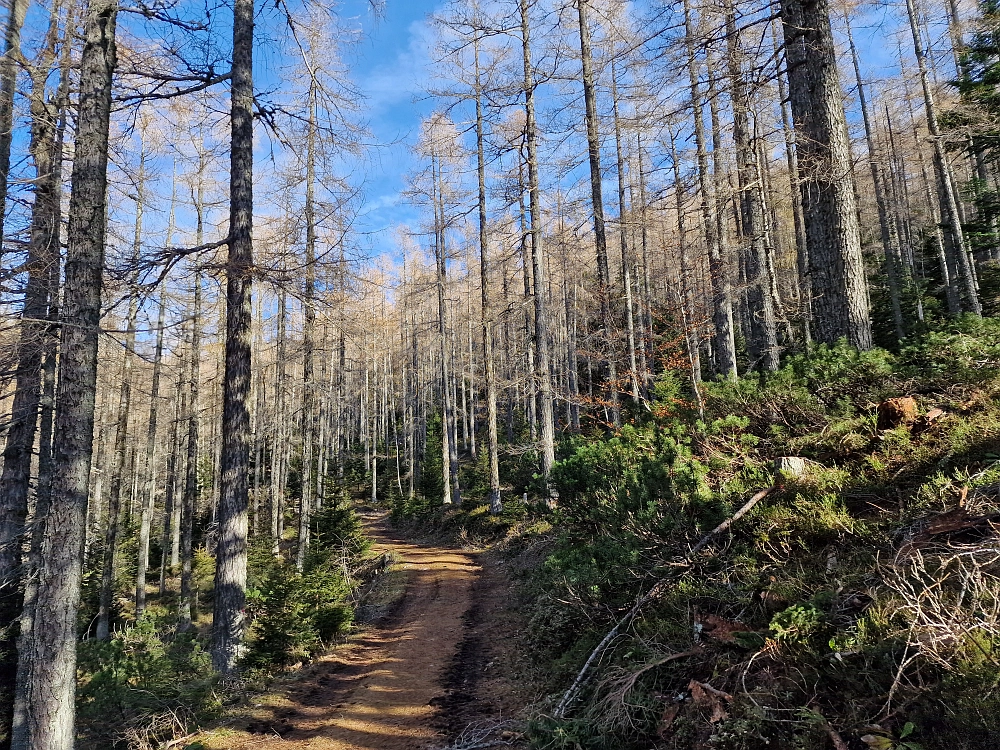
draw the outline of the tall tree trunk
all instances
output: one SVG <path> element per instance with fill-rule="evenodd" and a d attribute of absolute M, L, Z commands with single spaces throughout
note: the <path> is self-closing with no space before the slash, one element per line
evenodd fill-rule
<path fill-rule="evenodd" d="M 811 319 L 812 297 L 807 244 L 803 214 L 801 184 L 798 161 L 795 145 L 795 133 L 792 122 L 786 82 L 787 76 L 787 64 L 786 70 L 775 70 L 778 87 L 787 166 L 792 207 L 796 246 L 797 294 L 801 319 L 804 343 L 808 345 L 811 341 Z M 779 42 L 776 24 L 770 23 L 771 35 L 776 64 L 779 58 Z"/>
<path fill-rule="evenodd" d="M 489 477 L 489 491 L 488 500 L 491 514 L 500 514 L 503 510 L 501 499 L 499 473 L 497 391 L 493 338 L 494 321 L 490 304 L 489 289 L 490 268 L 489 261 L 487 217 L 486 175 L 483 100 L 479 55 L 479 36 L 475 40 L 475 74 L 478 202 L 481 311 L 486 398 L 487 458 Z"/>
<path fill-rule="evenodd" d="M 227 310 L 223 396 L 221 478 L 213 626 L 212 661 L 214 668 L 224 675 L 234 672 L 242 650 L 247 566 L 247 522 L 250 427 L 248 403 L 251 373 L 250 335 L 252 324 L 250 305 L 253 267 L 252 226 L 253 202 L 253 50 L 254 0 L 234 0 L 231 111 L 230 229 L 228 243 L 227 280 Z"/>
<path fill-rule="evenodd" d="M 880 163 L 857 51 L 850 23 L 849 13 L 845 13 L 844 19 L 856 82 L 868 150 L 869 164 L 878 213 L 881 238 L 895 331 L 898 339 L 906 338 L 901 302 L 900 261 L 899 240 L 895 224 L 890 217 L 885 192 L 885 183 Z"/>
<path fill-rule="evenodd" d="M 177 512 L 178 466 L 181 448 L 181 423 L 185 413 L 181 403 L 184 391 L 184 374 L 183 359 L 178 362 L 173 401 L 174 405 L 171 431 L 170 452 L 167 457 L 165 476 L 164 497 L 164 515 L 161 533 L 161 552 L 159 578 L 159 593 L 161 597 L 166 593 L 166 588 L 168 569 L 176 569 L 177 561 L 173 557 L 172 540 L 178 538 L 179 516 Z"/>
<path fill-rule="evenodd" d="M 274 433 L 272 437 L 270 502 L 271 522 L 272 554 L 276 555 L 280 554 L 280 543 L 283 532 L 282 524 L 283 516 L 283 501 L 285 492 L 284 475 L 284 460 L 287 441 L 285 437 L 286 412 L 285 384 L 286 374 L 286 325 L 287 311 L 286 294 L 284 288 L 279 288 L 278 294 L 277 331 L 275 371 L 275 406 Z"/>
<path fill-rule="evenodd" d="M 190 313 L 191 330 L 187 382 L 187 451 L 180 519 L 180 561 L 181 571 L 178 625 L 178 632 L 188 632 L 197 616 L 193 576 L 193 546 L 194 522 L 200 498 L 199 475 L 199 454 L 201 450 L 200 407 L 202 324 L 202 282 L 200 269 L 195 265 Z M 207 165 L 207 156 L 202 137 L 198 149 L 199 160 L 195 193 L 196 245 L 204 244 L 204 229 L 205 207 L 204 182 Z"/>
<path fill-rule="evenodd" d="M 937 181 L 941 215 L 947 226 L 961 281 L 961 288 L 964 295 L 964 308 L 976 315 L 982 314 L 977 285 L 962 226 L 962 218 L 942 135 L 939 127 L 936 108 L 930 83 L 928 79 L 927 60 L 920 34 L 913 0 L 905 0 L 920 79 L 925 108 L 928 132 L 932 147 L 933 163 Z"/>
<path fill-rule="evenodd" d="M 698 168 L 700 206 L 705 242 L 708 249 L 711 279 L 713 287 L 713 320 L 715 331 L 715 348 L 719 374 L 728 379 L 734 379 L 737 375 L 735 338 L 734 334 L 731 292 L 721 248 L 714 208 L 712 177 L 709 171 L 699 70 L 695 46 L 695 26 L 689 0 L 683 1 L 687 63 Z"/>
<path fill-rule="evenodd" d="M 74 744 L 77 618 L 80 597 L 88 486 L 92 455 L 102 277 L 105 247 L 108 140 L 112 76 L 116 63 L 115 26 L 118 7 L 116 0 L 91 0 L 86 15 L 83 50 L 80 65 L 80 89 L 69 217 L 68 243 L 62 321 L 60 373 L 55 430 L 59 437 L 54 458 L 51 500 L 40 557 L 34 615 L 29 628 L 22 629 L 19 645 L 18 683 L 22 684 L 25 699 L 15 712 L 12 749 L 71 750 Z"/>
<path fill-rule="evenodd" d="M 620 424 L 620 414 L 612 314 L 610 303 L 610 278 L 603 201 L 599 130 L 596 100 L 596 90 L 592 59 L 591 38 L 588 17 L 589 0 L 577 0 L 582 68 L 581 73 L 585 104 L 589 164 L 590 170 L 591 193 L 598 272 L 598 295 L 601 306 L 601 318 L 608 375 L 608 388 L 612 421 L 616 426 Z"/>
<path fill-rule="evenodd" d="M 21 59 L 21 32 L 29 4 L 29 0 L 10 0 L 8 7 L 8 16 L 5 31 L 4 53 L 0 60 L 0 270 L 2 270 L 4 227 L 8 191 L 13 129 L 14 102 L 18 70 Z"/>
<path fill-rule="evenodd" d="M 525 135 L 527 152 L 529 210 L 531 223 L 534 314 L 535 364 L 541 433 L 542 475 L 546 483 L 554 463 L 554 420 L 552 392 L 548 312 L 546 302 L 546 288 L 543 237 L 541 218 L 534 73 L 531 53 L 530 22 L 528 11 L 528 0 L 520 0 L 525 106 Z"/>
<path fill-rule="evenodd" d="M 129 290 L 129 302 L 119 396 L 119 405 L 111 482 L 98 615 L 95 636 L 97 640 L 107 640 L 110 636 L 111 611 L 117 562 L 123 485 L 126 475 L 131 481 L 131 475 L 127 470 L 128 431 L 132 405 L 132 374 L 138 310 L 138 291 L 133 288 Z M 145 158 L 144 147 L 140 139 L 140 163 L 137 178 L 136 208 L 132 254 L 133 263 L 137 263 L 140 256 L 144 202 Z"/>
<path fill-rule="evenodd" d="M 751 130 L 749 111 L 749 97 L 745 84 L 740 34 L 736 24 L 735 13 L 731 5 L 727 5 L 726 14 L 728 71 L 733 115 L 733 138 L 735 147 L 740 210 L 738 225 L 742 242 L 747 286 L 747 304 L 750 330 L 745 332 L 752 362 L 766 372 L 776 371 L 780 364 L 774 299 L 768 261 L 769 253 L 761 188 L 761 175 L 757 161 L 755 143 Z"/>
<path fill-rule="evenodd" d="M 25 270 L 27 275 L 20 325 L 14 395 L 0 478 L 0 747 L 8 747 L 13 719 L 17 668 L 17 620 L 22 610 L 22 542 L 28 510 L 32 459 L 40 406 L 43 398 L 43 378 L 50 392 L 52 372 L 43 372 L 43 360 L 54 369 L 54 352 L 51 352 L 50 307 L 58 308 L 60 193 L 61 142 L 57 135 L 58 108 L 45 101 L 45 81 L 54 58 L 58 34 L 59 7 L 57 3 L 52 10 L 46 41 L 32 74 L 30 151 L 36 170 L 35 192 Z M 48 453 L 51 436 L 51 412 L 48 408 L 49 422 L 39 441 L 39 483 L 43 464 L 50 464 Z M 5 95 L 5 71 L 0 67 L 0 98 Z M 5 103 L 0 100 L 0 128 L 4 127 Z M 23 12 L 13 2 L 10 9 L 11 17 Z M 37 501 L 34 516 L 36 528 L 41 515 Z M 15 53 L 10 47 L 10 23 L 8 29 L 8 56 Z M 0 201 L 0 234 L 3 205 Z M 9 159 L 9 136 L 6 143 Z"/>
<path fill-rule="evenodd" d="M 438 175 L 436 163 L 436 157 L 432 157 L 433 187 L 434 192 L 435 232 L 434 245 L 437 277 L 436 282 L 438 305 L 438 329 L 442 403 L 441 427 L 442 431 L 442 468 L 443 490 L 442 504 L 449 505 L 453 503 L 452 473 L 451 468 L 450 424 L 451 398 L 450 399 L 447 335 L 447 315 L 445 287 L 447 266 L 444 242 L 444 221 L 439 207 L 438 188 Z"/>
<path fill-rule="evenodd" d="M 625 165 L 615 57 L 614 49 L 611 64 L 611 87 L 616 155 L 619 220 L 619 235 L 622 269 L 622 282 L 624 294 L 627 349 L 633 403 L 637 403 L 645 397 L 644 388 L 640 386 L 636 346 L 636 331 L 634 307 L 632 273 L 633 262 L 628 245 L 628 224 L 626 220 L 626 198 Z"/>
<path fill-rule="evenodd" d="M 146 576 L 149 559 L 150 532 L 155 505 L 157 425 L 160 380 L 161 376 L 166 302 L 165 293 L 161 291 L 158 310 L 156 339 L 150 397 L 150 408 L 147 432 L 147 440 L 143 475 L 145 482 L 139 532 L 139 543 L 135 603 L 137 620 L 143 615 L 145 607 L 146 589 Z"/>
<path fill-rule="evenodd" d="M 313 467 L 315 424 L 313 382 L 313 359 L 315 320 L 316 316 L 314 300 L 315 292 L 315 252 L 316 234 L 314 201 L 315 183 L 316 93 L 311 83 L 309 95 L 309 114 L 306 151 L 306 176 L 304 217 L 306 225 L 305 249 L 306 253 L 305 281 L 303 292 L 304 321 L 303 332 L 303 394 L 302 398 L 303 424 L 302 488 L 300 502 L 298 540 L 296 567 L 301 572 L 304 568 L 309 542 L 309 529 L 310 517 L 316 494 Z"/>
<path fill-rule="evenodd" d="M 698 401 L 701 405 L 700 384 L 702 379 L 701 370 L 699 338 L 697 327 L 691 322 L 694 315 L 694 298 L 690 252 L 687 239 L 686 216 L 684 201 L 683 184 L 673 128 L 668 128 L 669 142 L 673 168 L 678 232 L 678 240 L 681 271 L 680 288 L 677 295 L 679 299 L 682 316 L 683 333 L 689 360 L 692 386 Z"/>
<path fill-rule="evenodd" d="M 180 559 L 181 571 L 178 626 L 178 632 L 189 631 L 197 614 L 194 610 L 193 569 L 193 537 L 194 521 L 200 496 L 198 477 L 200 442 L 200 361 L 201 339 L 201 273 L 195 269 L 193 284 L 193 292 L 190 316 L 191 322 L 191 336 L 188 365 L 187 414 L 187 455 L 180 523 Z M 202 237 L 202 183 L 200 173 L 196 209 L 197 224 L 196 237 Z"/>
<path fill-rule="evenodd" d="M 802 179 L 801 188 L 813 298 L 814 334 L 821 343 L 832 343 L 843 337 L 860 350 L 872 347 L 867 284 L 860 243 L 860 230 L 850 160 L 849 140 L 827 0 L 781 0 L 781 13 L 785 42 L 791 108 L 796 131 L 796 147 Z"/>
<path fill-rule="evenodd" d="M 735 323 L 732 298 L 732 250 L 729 239 L 729 224 L 727 217 L 729 182 L 723 146 L 723 134 L 720 110 L 720 101 L 715 64 L 712 56 L 709 52 L 706 56 L 708 79 L 707 97 L 709 102 L 712 143 L 712 169 L 714 196 L 713 208 L 719 255 L 717 264 L 713 266 L 710 257 L 710 273 L 712 277 L 713 291 L 719 289 L 720 283 L 728 301 L 728 323 L 735 351 Z M 725 357 L 717 352 L 718 371 L 725 376 Z M 739 376 L 734 359 L 731 377 Z M 718 317 L 718 303 L 715 307 L 715 316 Z"/>

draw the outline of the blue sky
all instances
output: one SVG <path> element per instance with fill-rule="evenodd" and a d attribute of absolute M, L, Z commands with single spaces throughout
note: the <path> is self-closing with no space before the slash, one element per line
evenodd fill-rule
<path fill-rule="evenodd" d="M 366 201 L 358 227 L 362 231 L 374 233 L 372 251 L 376 256 L 392 249 L 388 245 L 393 242 L 392 228 L 398 224 L 416 222 L 416 210 L 399 197 L 405 186 L 405 175 L 416 165 L 410 152 L 422 118 L 432 111 L 433 103 L 425 99 L 424 88 L 428 73 L 427 64 L 430 57 L 431 32 L 425 19 L 442 4 L 439 0 L 386 0 L 382 18 L 376 19 L 368 12 L 368 0 L 345 0 L 341 7 L 343 18 L 356 18 L 366 36 L 349 59 L 355 83 L 367 98 L 363 106 L 364 117 L 378 145 L 370 154 L 364 168 Z"/>

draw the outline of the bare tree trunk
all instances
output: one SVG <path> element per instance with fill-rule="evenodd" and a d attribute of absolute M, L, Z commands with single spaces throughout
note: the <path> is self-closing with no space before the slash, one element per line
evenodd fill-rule
<path fill-rule="evenodd" d="M 696 326 L 692 322 L 694 307 L 694 297 L 691 276 L 691 263 L 689 247 L 687 239 L 686 218 L 682 181 L 675 139 L 672 128 L 668 129 L 674 176 L 674 187 L 676 202 L 679 252 L 681 269 L 680 290 L 678 294 L 681 309 L 683 330 L 689 360 L 692 386 L 700 404 L 700 384 L 702 379 L 699 349 L 699 337 Z"/>
<path fill-rule="evenodd" d="M 270 494 L 272 553 L 277 556 L 280 552 L 280 543 L 282 535 L 283 503 L 285 490 L 284 479 L 284 459 L 287 442 L 285 438 L 286 408 L 285 390 L 286 366 L 285 358 L 287 305 L 284 288 L 278 290 L 278 299 L 275 383 L 275 404 L 274 433 L 272 437 Z"/>
<path fill-rule="evenodd" d="M 749 112 L 749 96 L 745 86 L 740 35 L 732 6 L 726 7 L 726 18 L 730 95 L 733 112 L 733 137 L 736 154 L 740 212 L 738 224 L 743 245 L 747 288 L 747 304 L 750 330 L 745 332 L 752 362 L 760 365 L 765 372 L 775 372 L 780 365 L 775 308 L 768 258 L 769 251 L 765 227 L 765 217 L 761 192 L 761 174 L 757 162 L 755 144 L 751 130 Z"/>
<path fill-rule="evenodd" d="M 19 626 L 22 633 L 32 633 L 38 589 L 38 572 L 42 570 L 42 547 L 51 500 L 54 453 L 54 424 L 60 312 L 62 170 L 64 138 L 69 103 L 71 39 L 76 32 L 75 2 L 71 2 L 66 14 L 60 65 L 60 78 L 53 105 L 44 101 L 44 83 L 55 55 L 55 38 L 58 32 L 60 3 L 55 3 L 51 11 L 47 50 L 33 72 L 32 119 L 39 122 L 51 121 L 52 127 L 41 126 L 40 130 L 49 130 L 52 145 L 48 153 L 48 171 L 42 170 L 36 160 L 37 180 L 32 220 L 45 228 L 45 255 L 48 267 L 46 328 L 42 345 L 37 488 L 24 588 L 23 605 Z M 31 664 L 25 669 L 18 669 L 11 685 L 14 692 L 13 715 L 24 717 L 28 699 Z M 9 723 L 3 748 L 9 748 L 13 739 Z M 23 727 L 23 719 L 15 722 Z M 40 136 L 35 143 L 42 145 Z"/>
<path fill-rule="evenodd" d="M 53 465 L 52 494 L 41 550 L 34 615 L 29 627 L 22 629 L 19 645 L 18 681 L 25 699 L 16 710 L 11 745 L 14 750 L 71 750 L 74 744 L 77 612 L 79 607 L 89 478 L 92 456 L 97 358 L 106 226 L 105 204 L 112 75 L 116 63 L 115 24 L 118 7 L 115 0 L 92 0 L 87 10 L 80 70 L 80 89 L 70 205 L 68 243 L 63 309 L 61 338 L 60 381 L 57 395 L 55 432 L 59 436 Z"/>
<path fill-rule="evenodd" d="M 185 413 L 182 402 L 183 395 L 184 375 L 183 360 L 179 360 L 177 370 L 177 377 L 174 389 L 174 407 L 171 434 L 170 452 L 167 458 L 164 494 L 164 516 L 161 534 L 161 553 L 159 577 L 159 593 L 161 598 L 166 592 L 167 567 L 176 567 L 178 561 L 172 559 L 171 540 L 180 538 L 176 531 L 179 524 L 179 518 L 175 518 L 177 503 L 177 470 L 181 445 L 181 433 L 180 426 Z"/>
<path fill-rule="evenodd" d="M 121 520 L 122 487 L 127 471 L 128 430 L 132 403 L 132 374 L 138 310 L 137 290 L 130 289 L 119 397 L 119 402 L 106 534 L 100 593 L 100 601 L 95 636 L 97 640 L 107 640 L 110 636 L 110 623 L 115 574 L 117 566 L 117 546 Z M 132 255 L 134 263 L 139 260 L 144 202 L 143 192 L 144 174 L 144 154 L 141 154 L 137 184 L 136 211 Z"/>
<path fill-rule="evenodd" d="M 807 345 L 811 343 L 811 321 L 812 296 L 807 244 L 803 214 L 800 173 L 795 145 L 795 133 L 792 122 L 786 82 L 787 66 L 785 71 L 777 70 L 775 74 L 777 80 L 790 189 L 796 245 L 797 290 L 804 342 Z M 779 55 L 779 42 L 776 24 L 771 23 L 771 34 L 776 63 Z"/>
<path fill-rule="evenodd" d="M 906 335 L 901 303 L 900 263 L 899 240 L 895 224 L 890 220 L 884 187 L 885 183 L 880 164 L 866 95 L 862 78 L 859 60 L 850 23 L 849 13 L 845 12 L 844 18 L 863 120 L 867 144 L 870 168 L 879 219 L 880 231 L 895 331 L 898 339 L 903 339 Z"/>
<path fill-rule="evenodd" d="M 45 80 L 54 57 L 58 33 L 58 8 L 53 8 L 46 42 L 32 75 L 30 151 L 36 170 L 35 193 L 25 270 L 27 275 L 20 325 L 14 395 L 0 478 L 0 748 L 9 746 L 15 699 L 14 693 L 17 671 L 17 621 L 24 605 L 30 606 L 21 594 L 22 568 L 21 552 L 30 490 L 31 464 L 44 385 L 51 392 L 51 372 L 43 372 L 43 356 L 47 365 L 54 369 L 54 351 L 47 355 L 52 338 L 47 318 L 51 320 L 50 306 L 58 308 L 60 200 L 61 142 L 57 135 L 57 108 L 45 102 Z M 48 429 L 43 428 L 39 444 L 39 484 L 42 469 L 51 438 L 51 408 L 47 408 Z M 11 4 L 8 28 L 8 56 L 18 53 L 19 43 L 11 48 L 10 28 L 16 14 L 24 12 L 16 2 Z M 0 59 L 0 97 L 6 96 L 6 61 Z M 0 101 L 0 128 L 10 125 L 10 117 L 4 122 L 6 101 Z M 36 526 L 42 515 L 38 501 L 34 513 Z M 0 244 L 2 240 L 2 213 L 4 206 L 0 200 Z M 0 153 L 0 181 L 6 176 Z M 6 141 L 8 164 L 10 140 L 9 134 Z"/>
<path fill-rule="evenodd" d="M 188 366 L 187 427 L 187 452 L 185 478 L 180 523 L 181 571 L 178 625 L 178 632 L 189 631 L 197 614 L 194 610 L 193 573 L 193 529 L 200 493 L 198 481 L 198 465 L 200 445 L 200 359 L 201 337 L 201 272 L 195 270 L 191 314 L 191 337 Z M 202 237 L 202 182 L 200 172 L 196 208 L 197 227 L 196 237 Z"/>
<path fill-rule="evenodd" d="M 542 474 L 547 483 L 554 461 L 554 418 L 552 396 L 548 310 L 546 303 L 546 284 L 539 184 L 534 72 L 531 54 L 530 23 L 528 12 L 528 0 L 520 0 L 525 106 L 525 136 L 527 148 L 528 188 L 532 244 L 532 263 L 534 311 L 535 369 L 541 431 Z"/>
<path fill-rule="evenodd" d="M 0 60 L 0 270 L 2 270 L 4 231 L 4 224 L 8 191 L 11 146 L 13 137 L 13 120 L 15 92 L 21 54 L 21 32 L 29 4 L 29 0 L 11 0 L 8 6 L 8 15 L 5 33 L 4 53 Z"/>
<path fill-rule="evenodd" d="M 619 234 L 622 269 L 622 283 L 624 292 L 627 347 L 628 353 L 633 403 L 637 404 L 645 398 L 644 387 L 640 387 L 636 346 L 636 334 L 632 280 L 632 268 L 633 264 L 628 245 L 628 226 L 626 220 L 626 202 L 625 161 L 623 149 L 621 122 L 614 49 L 612 51 L 611 74 L 611 86 L 616 154 L 619 220 Z"/>
<path fill-rule="evenodd" d="M 442 503 L 446 505 L 453 504 L 453 474 L 451 464 L 451 445 L 450 412 L 452 407 L 450 394 L 449 379 L 447 333 L 447 314 L 445 288 L 447 267 L 444 240 L 444 228 L 443 207 L 439 207 L 438 186 L 438 169 L 435 156 L 432 161 L 435 221 L 435 234 L 434 245 L 437 275 L 436 283 L 438 302 L 438 329 L 442 401 L 442 468 L 443 490 Z"/>
<path fill-rule="evenodd" d="M 309 530 L 310 516 L 316 495 L 313 462 L 315 424 L 313 382 L 313 360 L 315 317 L 315 251 L 316 235 L 314 202 L 315 180 L 315 121 L 316 113 L 315 92 L 311 83 L 309 95 L 309 115 L 306 150 L 306 176 L 304 216 L 306 225 L 305 249 L 306 253 L 305 280 L 303 294 L 304 317 L 303 336 L 303 394 L 302 398 L 303 424 L 302 489 L 300 500 L 298 540 L 296 567 L 301 572 L 304 568 L 309 542 Z"/>
<path fill-rule="evenodd" d="M 232 128 L 230 186 L 230 224 L 227 271 L 227 311 L 222 429 L 221 482 L 213 625 L 212 664 L 222 674 L 234 673 L 242 650 L 247 562 L 247 520 L 250 431 L 248 404 L 251 373 L 250 333 L 252 324 L 250 305 L 253 268 L 252 228 L 253 200 L 253 48 L 254 0 L 234 0 L 232 84 L 231 88 Z"/>
<path fill-rule="evenodd" d="M 156 467 L 156 445 L 159 390 L 161 376 L 166 302 L 165 293 L 161 291 L 158 311 L 156 340 L 150 398 L 150 408 L 144 470 L 143 474 L 145 478 L 144 499 L 142 506 L 140 525 L 135 604 L 136 608 L 136 620 L 144 614 L 146 589 L 146 574 L 148 565 L 150 532 L 155 503 Z"/>
<path fill-rule="evenodd" d="M 714 212 L 713 186 L 708 164 L 702 97 L 699 79 L 699 68 L 695 48 L 695 27 L 689 0 L 684 0 L 683 5 L 688 75 L 695 137 L 700 194 L 700 205 L 704 235 L 709 256 L 711 281 L 713 286 L 713 320 L 715 331 L 715 346 L 718 371 L 725 379 L 733 379 L 737 376 L 736 353 L 730 285 L 721 249 Z"/>
<path fill-rule="evenodd" d="M 858 349 L 870 349 L 872 344 L 867 283 L 860 244 L 860 232 L 850 160 L 849 141 L 827 1 L 781 0 L 781 14 L 784 32 L 791 107 L 796 130 L 796 148 L 803 180 L 801 188 L 813 296 L 814 334 L 821 343 L 832 343 L 843 337 Z"/>
<path fill-rule="evenodd" d="M 951 172 L 938 122 L 936 108 L 928 76 L 927 61 L 920 35 L 913 0 L 906 0 L 906 5 L 924 100 L 928 131 L 932 147 L 933 163 L 936 176 L 942 217 L 945 218 L 955 255 L 965 297 L 964 306 L 975 315 L 982 315 L 982 310 L 978 290 L 962 226 L 962 219 L 957 195 L 953 185 Z"/>
<path fill-rule="evenodd" d="M 494 323 L 489 296 L 489 259 L 488 242 L 484 120 L 479 58 L 479 37 L 475 41 L 475 74 L 478 199 L 481 310 L 487 416 L 487 458 L 489 470 L 489 494 L 488 499 L 491 514 L 500 514 L 503 510 L 500 489 L 498 446 L 498 433 L 497 390 L 493 338 Z"/>
<path fill-rule="evenodd" d="M 620 424 L 620 415 L 617 376 L 617 364 L 614 344 L 612 312 L 610 305 L 610 276 L 608 260 L 602 189 L 602 172 L 600 154 L 599 125 L 596 104 L 596 92 L 593 69 L 591 45 L 591 36 L 588 19 L 589 0 L 577 0 L 581 49 L 582 77 L 585 104 L 592 204 L 599 283 L 598 295 L 601 306 L 601 316 L 608 373 L 608 389 L 611 402 L 611 420 L 616 426 Z"/>

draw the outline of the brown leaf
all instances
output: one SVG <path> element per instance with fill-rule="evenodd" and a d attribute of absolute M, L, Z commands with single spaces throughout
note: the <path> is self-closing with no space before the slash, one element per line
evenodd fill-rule
<path fill-rule="evenodd" d="M 731 621 L 717 615 L 711 614 L 706 614 L 698 617 L 698 623 L 701 627 L 701 633 L 715 640 L 726 643 L 732 643 L 737 642 L 733 634 L 741 632 L 749 632 L 752 630 L 744 624 L 737 621 Z"/>
<path fill-rule="evenodd" d="M 721 698 L 731 701 L 733 696 L 716 689 L 706 683 L 702 683 L 692 679 L 688 686 L 691 693 L 693 704 L 701 708 L 705 708 L 711 710 L 710 722 L 715 723 L 729 717 L 723 706 Z"/>
<path fill-rule="evenodd" d="M 665 707 L 658 726 L 657 734 L 661 739 L 665 739 L 668 735 L 671 727 L 681 708 L 680 704 L 674 703 Z"/>

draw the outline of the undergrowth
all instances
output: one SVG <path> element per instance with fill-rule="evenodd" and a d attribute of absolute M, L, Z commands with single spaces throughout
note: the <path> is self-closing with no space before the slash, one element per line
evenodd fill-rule
<path fill-rule="evenodd" d="M 441 511 L 436 496 L 396 501 L 394 515 L 497 540 L 525 528 L 548 538 L 546 559 L 526 574 L 519 590 L 531 623 L 525 639 L 553 702 L 539 709 L 528 733 L 534 747 L 554 750 L 654 748 L 749 750 L 759 748 L 891 748 L 956 750 L 993 747 L 1000 722 L 1000 548 L 992 523 L 1000 514 L 1000 320 L 965 318 L 914 338 L 895 353 L 880 349 L 861 353 L 842 343 L 787 357 L 778 373 L 703 384 L 704 418 L 697 411 L 680 375 L 665 372 L 655 385 L 651 413 L 616 431 L 564 439 L 552 477 L 560 507 L 550 514 L 508 495 L 503 517 L 491 518 L 483 505 Z M 644 593 L 664 577 L 672 582 L 621 630 L 586 675 L 583 689 L 558 718 L 554 706 L 600 640 Z M 779 488 L 690 561 L 686 555 L 693 545 L 756 492 L 774 483 Z M 915 399 L 916 419 L 881 425 L 878 405 L 900 396 Z M 774 458 L 800 456 L 807 470 L 799 476 L 775 476 Z M 540 496 L 538 480 L 526 489 Z"/>
<path fill-rule="evenodd" d="M 372 567 L 363 560 L 370 544 L 349 502 L 329 502 L 312 518 L 309 554 L 300 573 L 294 563 L 272 554 L 270 544 L 253 546 L 250 550 L 247 593 L 247 633 L 241 681 L 223 684 L 212 668 L 208 652 L 209 624 L 197 619 L 191 632 L 177 633 L 176 598 L 151 596 L 145 615 L 137 620 L 120 611 L 113 636 L 109 641 L 85 640 L 78 646 L 78 725 L 81 747 L 146 749 L 160 747 L 163 742 L 187 735 L 192 729 L 218 716 L 228 704 L 237 701 L 283 668 L 309 660 L 346 632 L 354 619 L 355 593 Z M 195 562 L 195 581 L 204 598 L 210 598 L 214 560 L 201 550 Z"/>

